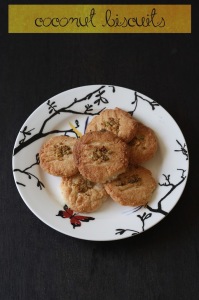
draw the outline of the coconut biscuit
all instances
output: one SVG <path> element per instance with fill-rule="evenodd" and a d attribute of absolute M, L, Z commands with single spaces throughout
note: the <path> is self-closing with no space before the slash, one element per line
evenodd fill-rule
<path fill-rule="evenodd" d="M 127 171 L 123 174 L 118 176 L 115 180 L 109 183 L 104 184 L 105 189 L 112 199 L 120 204 L 124 206 L 139 206 L 146 205 L 150 200 L 152 195 L 157 185 L 156 180 L 152 177 L 152 173 L 147 169 L 143 167 L 139 166 L 130 166 Z"/>
<path fill-rule="evenodd" d="M 129 162 L 128 157 L 128 147 L 126 143 L 121 140 L 121 139 L 111 132 L 104 130 L 102 131 L 97 131 L 89 132 L 82 136 L 76 143 L 73 150 L 74 161 L 80 172 L 84 177 L 93 182 L 103 183 L 114 179 L 120 174 L 126 171 Z"/>
<path fill-rule="evenodd" d="M 137 121 L 127 112 L 121 109 L 117 108 L 113 109 L 107 109 L 103 111 L 98 115 L 94 117 L 88 125 L 86 131 L 86 132 L 97 131 L 104 129 L 109 131 L 115 134 L 123 140 L 123 141 L 128 142 L 134 137 L 137 131 Z"/>
<path fill-rule="evenodd" d="M 158 148 L 158 144 L 156 136 L 153 130 L 150 128 L 140 123 L 138 123 L 138 128 L 137 132 L 135 136 L 129 144 L 129 155 L 130 163 L 133 164 L 141 164 L 149 160 L 153 157 L 156 152 Z"/>
<path fill-rule="evenodd" d="M 78 172 L 78 170 L 74 162 L 73 155 L 73 148 L 75 144 L 77 139 L 72 137 L 66 136 L 56 136 L 52 137 L 43 144 L 41 148 L 39 153 L 40 163 L 41 168 L 48 173 L 52 175 L 59 176 L 66 176 L 66 177 L 74 175 Z"/>
<path fill-rule="evenodd" d="M 61 185 L 61 191 L 67 205 L 73 210 L 77 212 L 91 212 L 95 211 L 100 208 L 103 202 L 109 197 L 104 188 L 102 184 L 95 183 L 91 182 L 78 173 L 78 174 L 75 175 L 69 178 L 62 178 Z"/>

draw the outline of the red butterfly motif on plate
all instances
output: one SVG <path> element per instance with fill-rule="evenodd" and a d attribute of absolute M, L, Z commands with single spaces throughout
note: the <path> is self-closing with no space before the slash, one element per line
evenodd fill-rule
<path fill-rule="evenodd" d="M 90 222 L 88 221 L 93 220 L 96 218 L 85 216 L 83 216 L 76 213 L 66 205 L 62 208 L 64 208 L 64 212 L 63 210 L 60 210 L 56 216 L 59 216 L 63 218 L 67 218 L 70 219 L 70 222 L 74 229 L 81 226 L 81 222 Z"/>

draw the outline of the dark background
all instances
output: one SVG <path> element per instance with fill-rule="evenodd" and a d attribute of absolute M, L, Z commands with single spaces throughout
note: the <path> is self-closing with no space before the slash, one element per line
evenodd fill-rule
<path fill-rule="evenodd" d="M 0 139 L 0 181 L 1 185 L 0 202 L 0 300 L 73 299 L 186 299 L 199 299 L 199 220 L 198 163 L 198 144 L 199 128 L 198 124 L 199 64 L 199 55 L 196 7 L 192 0 L 192 34 L 114 34 L 65 34 L 33 35 L 7 34 L 7 5 L 14 3 L 27 4 L 31 1 L 4 2 L 0 1 Z M 12 152 L 16 136 L 27 117 L 42 103 L 58 93 L 71 88 L 91 84 L 105 84 L 118 85 L 136 90 L 152 98 L 165 108 L 175 119 L 183 132 L 188 146 L 190 158 L 190 170 L 187 185 L 181 199 L 171 213 L 156 226 L 142 234 L 123 240 L 111 242 L 93 242 L 75 239 L 59 233 L 45 225 L 26 207 L 19 194 L 15 185 L 12 173 Z M 128 1 L 129 4 L 149 3 L 149 1 Z M 188 1 L 175 1 L 175 4 L 184 3 Z M 59 0 L 59 4 L 68 2 Z M 154 4 L 162 1 L 153 1 Z"/>

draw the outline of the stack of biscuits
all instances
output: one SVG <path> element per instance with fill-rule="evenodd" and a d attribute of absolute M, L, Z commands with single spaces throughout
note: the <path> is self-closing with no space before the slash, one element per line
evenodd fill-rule
<path fill-rule="evenodd" d="M 40 165 L 42 169 L 52 175 L 62 177 L 61 184 L 61 190 L 66 203 L 70 208 L 77 212 L 91 212 L 95 211 L 101 207 L 102 203 L 111 197 L 113 201 L 126 206 L 144 206 L 149 202 L 157 184 L 150 171 L 141 165 L 152 158 L 155 154 L 158 148 L 158 144 L 156 136 L 152 129 L 137 121 L 127 112 L 119 108 L 103 110 L 100 114 L 94 117 L 88 125 L 85 134 L 78 139 L 68 136 L 55 136 L 49 139 L 42 147 L 39 154 L 40 158 Z"/>

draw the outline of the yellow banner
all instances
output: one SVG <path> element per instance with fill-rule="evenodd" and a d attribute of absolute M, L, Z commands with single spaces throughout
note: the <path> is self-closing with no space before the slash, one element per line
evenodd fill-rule
<path fill-rule="evenodd" d="M 8 22 L 8 32 L 11 33 L 191 33 L 191 5 L 110 5 L 105 5 L 9 5 L 8 8 L 9 17 Z"/>

